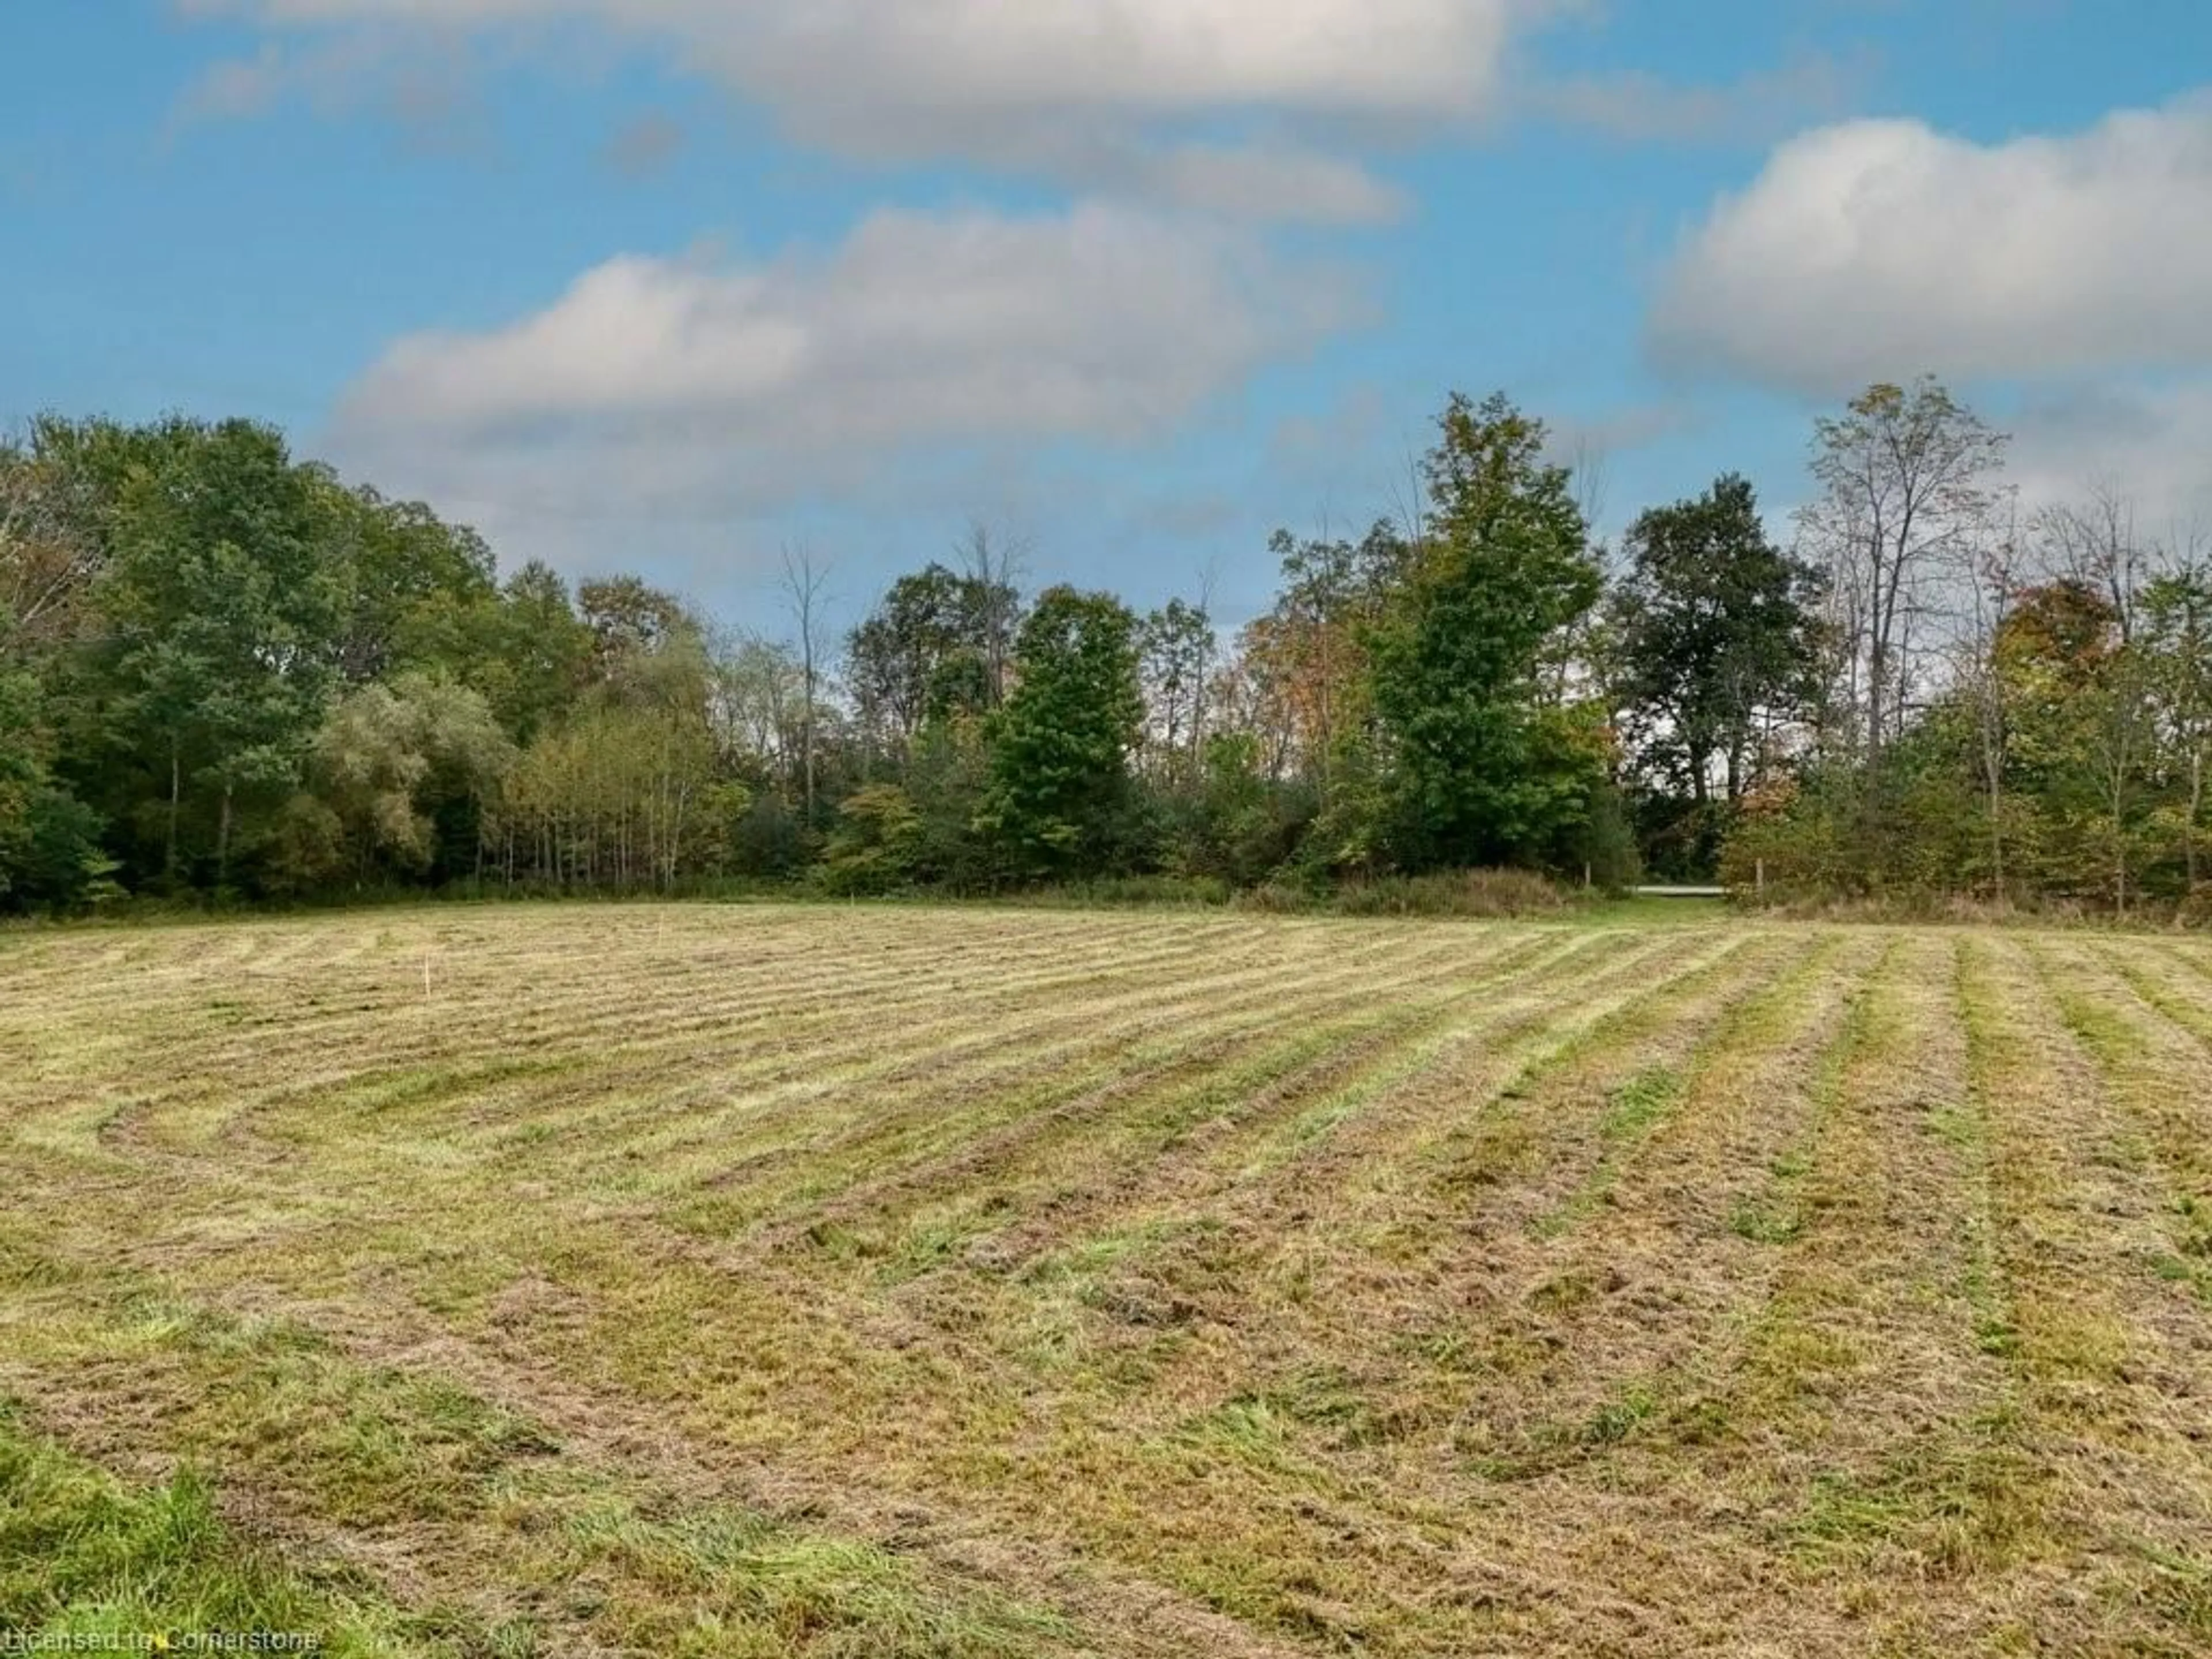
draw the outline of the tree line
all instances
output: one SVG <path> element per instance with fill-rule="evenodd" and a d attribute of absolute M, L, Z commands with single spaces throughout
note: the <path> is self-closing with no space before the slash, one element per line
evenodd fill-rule
<path fill-rule="evenodd" d="M 677 890 L 724 880 L 793 882 L 842 896 L 1165 875 L 1217 890 L 1301 889 L 1500 865 L 1610 888 L 1646 872 L 1792 896 L 1958 895 L 2171 912 L 2196 902 L 2212 714 L 2212 573 L 2187 537 L 2142 537 L 2116 491 L 2032 506 L 2003 484 L 2004 438 L 1934 380 L 1875 387 L 1814 426 L 1808 504 L 1783 543 L 1741 476 L 1637 517 L 1616 550 L 1601 546 L 1543 424 L 1503 398 L 1449 399 L 1401 511 L 1355 537 L 1275 535 L 1281 582 L 1269 608 L 1224 640 L 1200 593 L 1140 613 L 1109 592 L 1025 588 L 1023 550 L 980 526 L 951 555 L 898 578 L 842 638 L 826 629 L 823 568 L 801 550 L 786 556 L 774 624 L 733 629 L 633 574 L 570 583 L 536 562 L 504 574 L 475 532 L 292 457 L 281 434 L 253 422 L 41 420 L 0 450 L 0 908 L 73 909 L 125 893 L 287 899 L 396 890 Z"/>

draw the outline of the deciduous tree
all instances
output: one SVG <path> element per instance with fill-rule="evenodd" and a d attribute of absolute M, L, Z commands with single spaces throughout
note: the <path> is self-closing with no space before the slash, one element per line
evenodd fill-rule
<path fill-rule="evenodd" d="M 1913 626 L 1932 588 L 1991 510 L 1993 477 L 2002 466 L 2007 441 L 1933 379 L 1924 378 L 1908 387 L 1877 383 L 1852 400 L 1842 415 L 1816 422 L 1812 471 L 1822 493 L 1801 515 L 1808 541 L 1829 562 L 1837 623 L 1846 644 L 1847 700 L 1858 712 L 1857 726 L 1870 766 L 1902 726 L 1911 677 Z"/>
<path fill-rule="evenodd" d="M 1119 850 L 1131 801 L 1130 762 L 1141 737 L 1144 710 L 1135 643 L 1136 618 L 1109 593 L 1083 593 L 1062 586 L 1042 594 L 1022 627 L 1016 648 L 1012 690 L 989 726 L 990 779 L 981 821 L 1006 841 L 1020 865 L 1036 873 L 1066 873 L 1103 867 Z"/>
<path fill-rule="evenodd" d="M 1402 863 L 1419 867 L 1552 859 L 1586 818 L 1592 793 L 1604 781 L 1603 752 L 1591 749 L 1589 723 L 1546 701 L 1538 675 L 1548 643 L 1595 605 L 1602 586 L 1567 471 L 1544 459 L 1545 428 L 1498 394 L 1479 405 L 1455 396 L 1439 421 L 1440 437 L 1425 465 L 1428 523 L 1407 580 L 1394 596 L 1373 638 L 1373 698 L 1383 732 L 1391 839 Z"/>

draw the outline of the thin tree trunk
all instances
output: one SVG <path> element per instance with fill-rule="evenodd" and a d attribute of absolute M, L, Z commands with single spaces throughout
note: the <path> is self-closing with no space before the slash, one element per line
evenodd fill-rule
<path fill-rule="evenodd" d="M 1989 789 L 1993 878 L 1997 902 L 2002 906 L 2006 902 L 2007 889 L 2002 830 L 2001 782 L 1992 775 Z"/>
<path fill-rule="evenodd" d="M 2203 757 L 2201 752 L 2192 752 L 2191 758 L 2191 784 L 2188 815 L 2184 831 L 2185 855 L 2188 890 L 2193 894 L 2198 884 L 2197 828 L 2202 810 L 2204 781 Z"/>
<path fill-rule="evenodd" d="M 217 848 L 217 888 L 221 888 L 227 884 L 228 854 L 233 822 L 234 782 L 226 778 L 222 793 L 219 821 Z"/>
<path fill-rule="evenodd" d="M 180 817 L 181 779 L 179 744 L 173 737 L 171 777 L 164 868 L 165 877 L 173 886 L 177 866 L 177 845 Z"/>
<path fill-rule="evenodd" d="M 2124 834 L 2124 814 L 2121 791 L 2116 787 L 2113 796 L 2112 817 L 2115 841 L 2114 850 L 2118 915 L 2124 919 L 2128 915 L 2128 873 Z"/>

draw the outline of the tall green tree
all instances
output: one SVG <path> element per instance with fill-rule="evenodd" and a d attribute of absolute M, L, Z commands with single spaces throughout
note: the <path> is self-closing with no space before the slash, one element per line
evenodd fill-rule
<path fill-rule="evenodd" d="M 1617 649 L 1623 690 L 1638 720 L 1644 753 L 1667 769 L 1678 787 L 1703 806 L 1717 784 L 1731 805 L 1753 784 L 1761 741 L 1778 724 L 1793 719 L 1815 690 L 1818 573 L 1778 548 L 1766 534 L 1752 485 L 1740 476 L 1726 475 L 1700 496 L 1644 513 L 1626 534 L 1629 569 L 1616 594 Z"/>
<path fill-rule="evenodd" d="M 94 596 L 105 627 L 86 651 L 71 715 L 78 726 L 70 763 L 85 772 L 86 794 L 137 829 L 140 873 L 157 870 L 173 884 L 199 862 L 218 885 L 229 880 L 234 857 L 294 791 L 335 675 L 344 586 L 317 538 L 316 479 L 292 463 L 281 436 L 269 428 L 234 420 L 211 426 L 174 421 L 152 431 L 114 479 L 102 517 L 109 545 Z"/>
<path fill-rule="evenodd" d="M 0 653 L 0 913 L 75 903 L 106 877 L 110 866 L 99 850 L 100 821 L 96 814 L 58 784 L 51 774 L 52 732 L 42 717 L 40 689 L 33 674 Z M 0 632 L 9 618 L 0 608 Z"/>
<path fill-rule="evenodd" d="M 337 588 L 337 632 L 332 646 L 336 671 L 348 684 L 364 684 L 405 668 L 459 667 L 461 663 L 422 659 L 417 655 L 435 636 L 433 618 L 463 615 L 494 598 L 494 560 L 490 548 L 472 529 L 448 525 L 422 503 L 388 501 L 370 486 L 348 487 L 324 465 L 304 468 L 315 518 L 311 533 Z"/>
<path fill-rule="evenodd" d="M 2212 569 L 2191 561 L 2151 580 L 2142 596 L 2141 645 L 2155 728 L 2179 786 L 2166 815 L 2180 844 L 2187 890 L 2195 894 L 2201 882 L 2201 840 L 2209 770 L 2212 770 Z"/>
<path fill-rule="evenodd" d="M 2144 758 L 2145 720 L 2138 658 L 2124 647 L 2115 609 L 2094 583 L 2068 577 L 2020 588 L 1992 641 L 1991 658 L 2002 686 L 2006 721 L 2008 787 L 2022 809 L 2015 830 L 2020 872 L 2044 891 L 2090 898 L 2101 890 L 2120 901 L 2126 894 L 2139 806 L 2137 783 Z M 1889 833 L 1875 842 L 1911 839 Z"/>
<path fill-rule="evenodd" d="M 1778 728 L 1795 720 L 1817 694 L 1817 573 L 1774 544 L 1766 534 L 1750 483 L 1728 474 L 1698 497 L 1645 512 L 1626 532 L 1627 570 L 1613 599 L 1611 638 L 1617 687 L 1638 771 L 1668 799 L 1687 805 L 1663 814 L 1674 839 L 1688 842 L 1691 863 L 1707 869 L 1727 818 L 1758 780 L 1769 741 Z"/>
<path fill-rule="evenodd" d="M 997 635 L 1009 617 L 1018 615 L 1019 598 L 1010 585 L 933 563 L 896 580 L 875 607 L 848 635 L 846 644 L 846 673 L 864 735 L 876 749 L 904 759 L 927 722 L 957 710 L 984 712 L 999 702 L 996 676 Z"/>
<path fill-rule="evenodd" d="M 1548 646 L 1595 605 L 1602 583 L 1567 470 L 1545 459 L 1546 428 L 1497 394 L 1480 404 L 1455 395 L 1439 420 L 1439 441 L 1425 464 L 1430 508 L 1408 578 L 1395 594 L 1371 641 L 1373 702 L 1383 735 L 1390 843 L 1401 863 L 1412 867 L 1562 860 L 1588 823 L 1592 800 L 1607 780 L 1601 725 L 1547 696 L 1539 678 Z"/>
<path fill-rule="evenodd" d="M 485 698 L 510 738 L 523 744 L 563 716 L 593 682 L 599 646 L 591 625 L 576 612 L 567 583 L 540 561 L 522 565 L 496 587 L 471 588 L 405 609 L 391 659 L 401 668 L 444 677 L 473 689 Z"/>
<path fill-rule="evenodd" d="M 1148 714 L 1147 752 L 1161 781 L 1170 784 L 1187 782 L 1195 772 L 1204 736 L 1208 681 L 1217 648 L 1216 631 L 1205 609 L 1178 598 L 1144 617 L 1138 628 L 1140 667 Z"/>
<path fill-rule="evenodd" d="M 1016 646 L 1013 689 L 989 725 L 990 775 L 981 823 L 1004 838 L 1018 865 L 1029 872 L 1065 874 L 1096 871 L 1112 862 L 1126 846 L 1133 796 L 1130 762 L 1140 741 L 1145 714 L 1133 613 L 1113 596 L 1060 586 L 1043 593 L 1022 626 Z"/>

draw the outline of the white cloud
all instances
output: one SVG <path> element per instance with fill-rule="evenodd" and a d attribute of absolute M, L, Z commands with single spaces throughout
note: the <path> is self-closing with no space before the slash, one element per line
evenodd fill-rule
<path fill-rule="evenodd" d="M 533 502 L 550 513 L 634 511 L 647 517 L 757 508 L 849 483 L 888 463 L 959 445 L 1039 445 L 1063 440 L 1139 442 L 1162 438 L 1265 364 L 1302 351 L 1361 316 L 1358 289 L 1334 270 L 1280 262 L 1252 236 L 1182 217 L 1089 204 L 1057 216 L 1014 219 L 987 211 L 877 213 L 834 249 L 747 264 L 625 256 L 588 270 L 547 309 L 489 332 L 419 334 L 392 345 L 343 398 L 331 437 L 340 455 L 404 489 L 461 503 L 495 525 Z"/>
<path fill-rule="evenodd" d="M 1747 191 L 1722 200 L 1679 252 L 1652 313 L 1651 341 L 1662 361 L 1824 393 L 1927 371 L 1963 378 L 2212 362 L 2212 100 L 2195 99 L 2152 111 L 2118 112 L 2084 132 L 1978 146 L 1911 120 L 1859 121 L 1814 131 L 1782 145 Z"/>
<path fill-rule="evenodd" d="M 185 101 L 189 113 L 251 112 L 291 90 L 313 96 L 332 58 L 398 59 L 410 50 L 455 64 L 487 43 L 551 52 L 570 65 L 605 64 L 609 40 L 655 53 L 769 112 L 789 137 L 810 147 L 876 165 L 950 160 L 1055 182 L 1086 196 L 1110 193 L 1221 212 L 1241 219 L 1328 223 L 1380 223 L 1404 211 L 1401 196 L 1352 158 L 1487 120 L 1535 116 L 1596 129 L 1632 142 L 1741 139 L 1837 106 L 1863 75 L 1863 64 L 1811 57 L 1722 86 L 1679 84 L 1639 71 L 1548 79 L 1519 50 L 1545 26 L 1600 11 L 1588 0 L 173 0 L 189 15 L 246 18 L 300 49 L 215 65 Z M 356 88 L 375 79 L 373 64 L 352 80 Z"/>
<path fill-rule="evenodd" d="M 595 23 L 673 48 L 690 62 L 798 118 L 840 126 L 983 111 L 1062 115 L 1085 107 L 1194 112 L 1232 106 L 1292 108 L 1328 114 L 1471 111 L 1489 96 L 1514 14 L 1537 9 L 1540 0 L 1114 0 L 1014 5 L 1000 0 L 184 0 L 187 13 L 247 15 L 275 26 L 382 24 L 461 29 L 579 21 Z"/>
<path fill-rule="evenodd" d="M 1376 223 L 1402 210 L 1397 193 L 1353 161 L 1321 153 L 1298 134 L 1327 131 L 1340 153 L 1350 127 L 1378 135 L 1479 116 L 1501 105 L 1504 58 L 1520 27 L 1568 6 L 1572 0 L 179 0 L 188 15 L 247 17 L 272 32 L 257 55 L 212 67 L 184 100 L 185 115 L 252 114 L 294 93 L 327 105 L 335 64 L 358 100 L 386 64 L 417 58 L 464 64 L 473 42 L 549 45 L 580 26 L 659 53 L 768 111 L 800 143 L 878 164 L 948 158 L 1060 182 L 1086 195 L 1111 192 L 1261 220 Z"/>
<path fill-rule="evenodd" d="M 2131 503 L 2141 533 L 2154 540 L 2212 533 L 2212 380 L 2194 378 L 2160 385 L 2063 389 L 2029 398 L 2009 422 L 2014 434 L 2006 475 L 2028 504 L 2081 500 L 2094 489 L 2110 489 Z"/>

